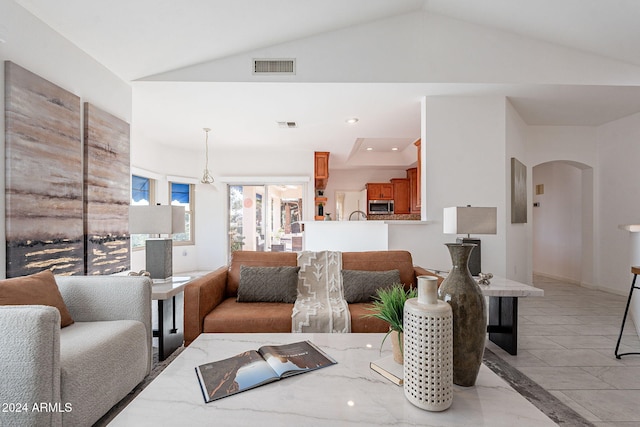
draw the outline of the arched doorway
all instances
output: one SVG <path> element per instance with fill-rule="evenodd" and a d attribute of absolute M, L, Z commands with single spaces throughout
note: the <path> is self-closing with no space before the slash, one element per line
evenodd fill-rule
<path fill-rule="evenodd" d="M 593 170 L 590 166 L 577 162 L 560 160 L 542 163 L 533 167 L 533 246 L 533 270 L 534 274 L 578 284 L 591 283 L 593 278 L 593 255 L 594 197 Z"/>

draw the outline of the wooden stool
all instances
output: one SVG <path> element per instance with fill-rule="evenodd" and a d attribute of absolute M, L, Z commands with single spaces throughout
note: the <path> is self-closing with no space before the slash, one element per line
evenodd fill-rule
<path fill-rule="evenodd" d="M 631 268 L 631 272 L 633 275 L 631 286 L 623 318 L 619 336 L 616 346 L 615 351 L 615 355 L 618 360 L 621 356 L 634 354 L 635 355 L 640 355 L 640 353 L 636 352 L 631 352 L 619 354 L 618 352 L 628 312 L 634 289 L 640 289 L 640 287 L 636 287 L 635 284 L 637 276 L 640 272 L 640 267 L 636 266 Z"/>

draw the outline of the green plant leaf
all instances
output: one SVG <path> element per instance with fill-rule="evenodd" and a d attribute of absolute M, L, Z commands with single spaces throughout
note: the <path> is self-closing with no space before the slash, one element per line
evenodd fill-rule
<path fill-rule="evenodd" d="M 371 307 L 367 309 L 372 312 L 364 317 L 373 317 L 381 319 L 389 324 L 390 330 L 394 330 L 399 332 L 403 332 L 403 320 L 404 304 L 408 299 L 417 297 L 417 291 L 414 287 L 405 291 L 404 285 L 398 283 L 389 288 L 378 289 L 377 294 Z"/>

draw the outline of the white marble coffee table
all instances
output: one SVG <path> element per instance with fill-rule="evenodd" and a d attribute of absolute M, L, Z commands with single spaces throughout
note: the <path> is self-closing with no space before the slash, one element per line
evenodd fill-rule
<path fill-rule="evenodd" d="M 382 425 L 405 426 L 411 425 L 434 426 L 552 426 L 557 425 L 486 367 L 482 366 L 476 386 L 467 388 L 454 386 L 455 394 L 452 406 L 448 410 L 438 413 L 424 411 L 412 405 L 404 396 L 402 387 L 397 386 L 370 369 L 369 362 L 380 358 L 379 347 L 383 334 L 202 334 L 184 351 L 111 422 L 110 426 L 156 426 L 160 425 L 195 426 L 236 426 L 240 425 L 273 426 L 362 426 Z M 197 365 L 229 357 L 265 344 L 286 344 L 306 339 L 312 341 L 338 361 L 337 365 L 285 379 L 210 403 L 205 404 L 194 369 Z M 386 345 L 382 355 L 388 355 L 390 351 Z"/>

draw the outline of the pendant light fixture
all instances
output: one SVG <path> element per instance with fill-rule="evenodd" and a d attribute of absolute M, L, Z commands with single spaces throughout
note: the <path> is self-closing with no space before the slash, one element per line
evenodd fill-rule
<path fill-rule="evenodd" d="M 214 180 L 209 171 L 208 166 L 209 161 L 208 156 L 209 158 L 208 138 L 208 134 L 211 129 L 209 128 L 202 128 L 205 132 L 205 168 L 201 181 L 201 183 L 206 184 L 211 184 L 215 181 Z"/>

